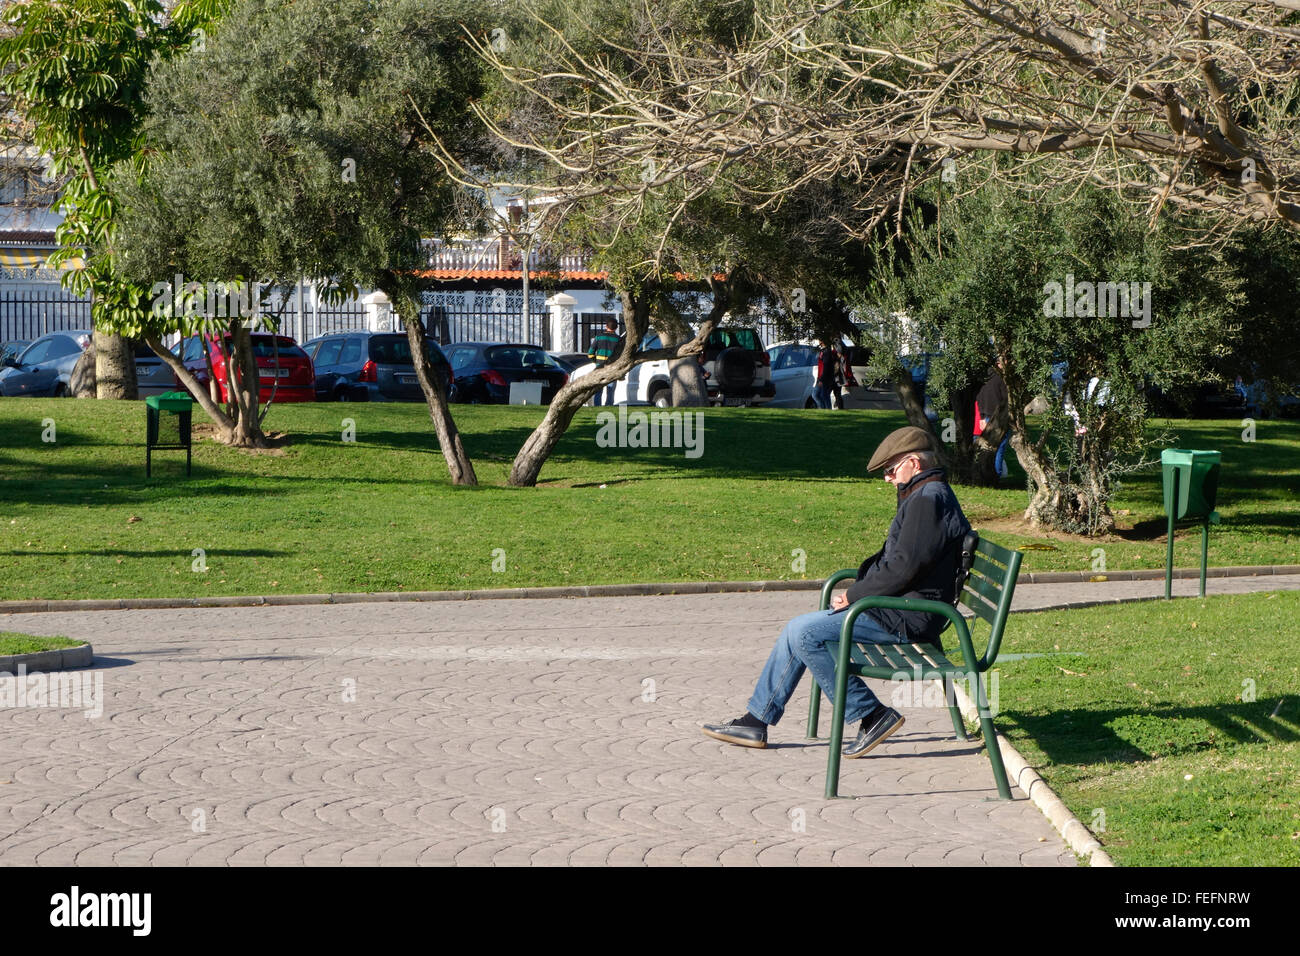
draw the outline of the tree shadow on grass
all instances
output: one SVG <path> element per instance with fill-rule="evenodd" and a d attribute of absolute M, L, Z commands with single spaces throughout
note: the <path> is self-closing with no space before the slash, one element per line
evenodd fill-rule
<path fill-rule="evenodd" d="M 1213 706 L 1059 710 L 1046 714 L 1031 714 L 1008 709 L 995 718 L 995 723 L 1012 722 L 1027 733 L 1053 764 L 1081 766 L 1102 763 L 1140 763 L 1164 757 L 1215 749 L 1225 740 L 1233 744 L 1286 743 L 1300 741 L 1300 733 L 1294 728 L 1295 713 L 1285 720 L 1270 716 L 1279 699 Z M 1197 733 L 1189 737 L 1187 731 L 1199 724 L 1209 725 L 1215 740 Z M 1177 721 L 1192 721 L 1193 725 L 1178 726 Z M 1300 709 L 1293 698 L 1293 709 Z"/>
<path fill-rule="evenodd" d="M 1234 525 L 1241 521 L 1247 521 L 1250 527 L 1264 534 L 1289 534 L 1300 533 L 1300 511 L 1252 511 L 1238 518 L 1224 518 L 1224 524 Z M 1167 537 L 1167 519 L 1162 517 L 1135 522 L 1131 528 L 1115 530 L 1114 534 L 1125 540 L 1139 542 L 1165 541 Z M 1178 521 L 1175 526 L 1175 541 L 1199 539 L 1201 526 L 1190 521 Z M 1211 547 L 1217 526 L 1211 525 Z"/>

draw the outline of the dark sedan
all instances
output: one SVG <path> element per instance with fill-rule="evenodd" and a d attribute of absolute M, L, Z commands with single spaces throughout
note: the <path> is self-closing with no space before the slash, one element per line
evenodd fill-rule
<path fill-rule="evenodd" d="M 444 348 L 454 376 L 451 389 L 451 400 L 457 402 L 491 404 L 549 404 L 556 392 L 568 382 L 569 374 L 542 348 L 525 344 L 474 342 L 451 343 Z"/>
<path fill-rule="evenodd" d="M 0 395 L 33 397 L 64 396 L 69 394 L 71 373 L 82 353 L 90 345 L 92 334 L 90 330 L 71 330 L 47 334 L 35 340 L 15 359 L 6 359 L 10 364 L 0 370 Z"/>
<path fill-rule="evenodd" d="M 315 372 L 315 387 L 318 401 L 424 401 L 424 396 L 417 378 L 407 335 L 403 333 L 377 333 L 361 330 L 328 334 L 308 342 L 303 348 L 313 360 Z M 449 379 L 447 359 L 434 341 L 426 340 L 427 351 L 436 376 L 446 384 Z"/>

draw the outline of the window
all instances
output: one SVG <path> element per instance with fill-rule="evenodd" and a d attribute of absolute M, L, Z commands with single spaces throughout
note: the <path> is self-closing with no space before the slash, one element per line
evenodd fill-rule
<path fill-rule="evenodd" d="M 514 346 L 492 347 L 486 351 L 489 364 L 496 368 L 510 369 L 543 366 L 555 369 L 560 368 L 549 355 L 541 349 Z"/>
<path fill-rule="evenodd" d="M 477 351 L 474 347 L 455 348 L 453 347 L 448 354 L 448 359 L 452 369 L 458 371 L 476 363 Z"/>
<path fill-rule="evenodd" d="M 317 367 L 328 367 L 338 364 L 343 344 L 342 339 L 328 339 L 322 343 L 316 357 L 315 363 Z"/>
<path fill-rule="evenodd" d="M 0 174 L 0 205 L 20 205 L 25 204 L 28 198 L 28 186 L 25 171 L 18 169 L 10 168 Z"/>
<path fill-rule="evenodd" d="M 297 344 L 291 338 L 283 336 L 275 336 L 273 343 L 271 335 L 251 335 L 251 342 L 253 355 L 258 358 L 273 358 L 277 350 L 280 356 L 304 354 Z"/>
<path fill-rule="evenodd" d="M 358 364 L 361 360 L 361 340 L 357 338 L 348 338 L 345 341 L 339 361 L 340 364 L 347 365 Z"/>
<path fill-rule="evenodd" d="M 726 348 L 735 347 L 751 351 L 763 351 L 762 347 L 753 329 L 718 329 L 711 334 L 709 340 L 709 346 L 716 348 Z"/>
<path fill-rule="evenodd" d="M 76 340 L 66 335 L 59 335 L 51 338 L 46 360 L 61 358 L 82 352 L 82 348 Z"/>
<path fill-rule="evenodd" d="M 50 351 L 53 339 L 39 339 L 24 352 L 19 361 L 23 365 L 31 365 L 40 363 L 50 358 Z"/>

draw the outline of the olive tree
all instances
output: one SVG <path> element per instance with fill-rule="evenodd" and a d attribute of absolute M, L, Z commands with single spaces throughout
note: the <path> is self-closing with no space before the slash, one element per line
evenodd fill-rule
<path fill-rule="evenodd" d="M 475 484 L 475 476 L 428 355 L 419 307 L 417 271 L 428 264 L 421 239 L 443 233 L 467 211 L 463 198 L 427 145 L 436 134 L 445 148 L 472 154 L 479 139 L 464 114 L 483 87 L 481 64 L 467 44 L 468 37 L 486 38 L 486 8 L 466 0 L 450 0 L 433 8 L 414 0 L 375 4 L 362 0 L 246 0 L 208 37 L 204 49 L 160 67 L 151 85 L 149 134 L 162 151 L 142 178 L 123 166 L 117 172 L 124 201 L 122 237 L 115 250 L 124 270 L 143 282 L 165 280 L 175 270 L 200 282 L 289 283 L 304 275 L 336 290 L 381 288 L 404 320 L 419 380 L 454 484 Z"/>

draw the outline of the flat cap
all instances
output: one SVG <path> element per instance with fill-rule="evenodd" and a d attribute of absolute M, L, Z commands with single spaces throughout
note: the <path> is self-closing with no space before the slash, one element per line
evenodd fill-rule
<path fill-rule="evenodd" d="M 928 432 L 916 426 L 906 426 L 890 433 L 880 444 L 872 455 L 867 468 L 868 472 L 882 469 L 892 459 L 908 453 L 934 450 L 933 442 Z"/>

